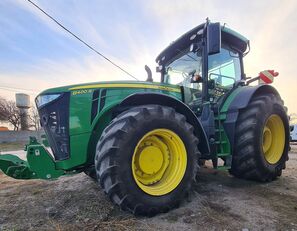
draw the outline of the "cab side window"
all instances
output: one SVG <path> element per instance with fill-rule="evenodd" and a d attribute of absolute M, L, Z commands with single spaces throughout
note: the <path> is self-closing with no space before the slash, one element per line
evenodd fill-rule
<path fill-rule="evenodd" d="M 211 86 L 208 90 L 210 96 L 215 103 L 222 98 L 220 97 L 224 95 L 233 88 L 234 84 L 235 83 L 241 80 L 241 70 L 240 57 L 237 52 L 233 51 L 229 48 L 222 46 L 220 53 L 208 56 L 208 80 Z"/>
<path fill-rule="evenodd" d="M 208 73 L 208 77 L 210 80 L 214 80 L 216 86 L 224 88 L 229 88 L 229 89 L 233 87 L 233 84 L 241 79 L 241 69 L 239 55 L 237 52 L 231 50 L 224 47 L 222 47 L 221 52 L 217 54 L 211 55 L 209 56 L 208 61 L 209 70 Z"/>

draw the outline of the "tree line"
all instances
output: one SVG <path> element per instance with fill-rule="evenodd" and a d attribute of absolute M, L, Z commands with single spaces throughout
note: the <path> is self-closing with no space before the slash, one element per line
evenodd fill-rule
<path fill-rule="evenodd" d="M 14 131 L 18 131 L 20 129 L 21 121 L 21 117 L 22 115 L 19 109 L 16 105 L 16 101 L 8 100 L 0 96 L 0 122 L 5 122 L 9 124 L 13 127 Z M 40 125 L 38 112 L 36 107 L 32 106 L 29 110 L 28 115 L 28 119 L 29 127 L 34 130 L 40 130 Z"/>

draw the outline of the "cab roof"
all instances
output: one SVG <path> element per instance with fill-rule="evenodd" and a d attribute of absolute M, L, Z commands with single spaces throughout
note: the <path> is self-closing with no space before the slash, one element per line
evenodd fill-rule
<path fill-rule="evenodd" d="M 157 56 L 156 61 L 158 63 L 161 65 L 166 63 L 174 57 L 179 52 L 184 50 L 188 47 L 193 43 L 193 39 L 191 39 L 193 35 L 203 36 L 199 32 L 204 29 L 205 23 L 204 23 L 197 26 L 186 33 L 184 34 L 176 40 L 174 41 Z M 240 34 L 233 30 L 222 25 L 221 30 L 221 35 L 222 43 L 227 44 L 228 44 L 233 48 L 239 52 L 243 54 L 246 50 L 249 42 L 249 40 Z"/>

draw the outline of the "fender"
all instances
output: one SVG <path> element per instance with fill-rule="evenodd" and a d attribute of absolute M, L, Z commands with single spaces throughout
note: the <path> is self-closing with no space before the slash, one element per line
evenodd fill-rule
<path fill-rule="evenodd" d="M 121 111 L 124 108 L 148 104 L 156 104 L 171 107 L 175 109 L 179 113 L 184 115 L 189 123 L 193 125 L 195 134 L 199 136 L 199 143 L 198 147 L 201 154 L 210 154 L 210 149 L 207 137 L 200 120 L 197 117 L 189 107 L 181 101 L 173 97 L 167 95 L 156 93 L 136 93 L 127 97 L 119 104 L 117 109 Z"/>
<path fill-rule="evenodd" d="M 227 112 L 226 119 L 223 125 L 231 145 L 231 152 L 233 152 L 234 142 L 235 133 L 235 129 L 236 123 L 238 116 L 240 110 L 246 108 L 251 100 L 254 96 L 263 94 L 267 94 L 271 93 L 276 95 L 279 96 L 279 94 L 277 90 L 273 87 L 269 85 L 259 85 L 255 86 L 246 86 L 240 87 L 240 90 L 231 102 L 228 107 Z"/>

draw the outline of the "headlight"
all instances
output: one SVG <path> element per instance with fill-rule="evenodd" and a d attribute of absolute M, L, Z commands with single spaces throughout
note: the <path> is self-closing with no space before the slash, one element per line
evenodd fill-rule
<path fill-rule="evenodd" d="M 60 94 L 55 93 L 57 94 L 53 94 L 41 95 L 37 96 L 35 100 L 37 107 L 39 108 L 44 105 L 56 99 L 63 94 L 60 93 Z"/>

